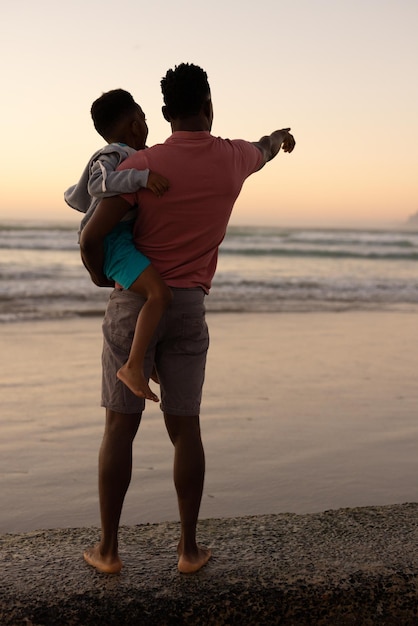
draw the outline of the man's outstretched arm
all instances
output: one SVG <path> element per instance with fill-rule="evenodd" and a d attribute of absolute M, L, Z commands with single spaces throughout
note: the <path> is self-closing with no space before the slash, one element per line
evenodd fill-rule
<path fill-rule="evenodd" d="M 92 280 L 96 285 L 104 287 L 113 287 L 114 283 L 107 278 L 103 272 L 104 258 L 104 239 L 132 207 L 126 200 L 119 196 L 112 197 L 103 199 L 96 208 L 91 218 L 81 232 L 80 241 L 80 252 L 83 263 L 90 274 Z"/>
<path fill-rule="evenodd" d="M 270 134 L 262 137 L 258 142 L 254 142 L 254 144 L 261 152 L 263 156 L 263 160 L 260 169 L 265 165 L 265 163 L 273 159 L 281 149 L 285 152 L 291 153 L 295 146 L 295 140 L 292 134 L 290 134 L 290 128 L 284 128 L 286 129 L 277 130 Z"/>

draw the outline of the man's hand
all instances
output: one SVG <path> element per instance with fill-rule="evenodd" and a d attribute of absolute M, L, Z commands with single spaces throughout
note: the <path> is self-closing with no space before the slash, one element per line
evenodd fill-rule
<path fill-rule="evenodd" d="M 283 138 L 281 146 L 281 148 L 284 152 L 288 152 L 288 153 L 292 152 L 295 146 L 295 141 L 294 137 L 290 133 L 290 128 L 286 129 L 282 129 L 280 132 L 279 130 L 278 132 L 283 134 Z"/>
<path fill-rule="evenodd" d="M 104 276 L 103 278 L 101 277 L 94 276 L 90 274 L 92 281 L 96 286 L 100 287 L 115 288 L 115 282 L 111 280 Z"/>
<path fill-rule="evenodd" d="M 161 197 L 169 188 L 169 181 L 163 176 L 149 170 L 149 173 L 147 185 L 147 189 L 150 189 L 157 197 Z"/>
<path fill-rule="evenodd" d="M 265 163 L 273 159 L 281 149 L 285 152 L 289 153 L 292 152 L 295 146 L 295 140 L 292 134 L 290 134 L 290 128 L 285 128 L 280 130 L 275 131 L 269 135 L 263 136 L 259 141 L 254 144 L 263 154 L 264 160 L 260 167 L 263 167 Z"/>
<path fill-rule="evenodd" d="M 80 250 L 82 262 L 89 273 L 92 281 L 96 286 L 103 287 L 108 287 L 115 288 L 115 282 L 109 279 L 102 273 L 98 273 L 95 267 L 88 264 L 83 248 L 81 246 Z"/>
<path fill-rule="evenodd" d="M 102 287 L 115 288 L 115 283 L 114 281 L 109 279 L 105 276 L 104 275 L 100 276 L 98 276 L 90 274 L 90 276 L 93 282 L 96 286 Z"/>

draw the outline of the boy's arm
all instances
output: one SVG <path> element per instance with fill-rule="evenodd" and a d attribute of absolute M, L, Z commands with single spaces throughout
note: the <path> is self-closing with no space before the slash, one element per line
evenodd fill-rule
<path fill-rule="evenodd" d="M 290 133 L 290 128 L 287 128 L 275 131 L 269 135 L 263 136 L 258 142 L 254 142 L 254 145 L 262 152 L 263 160 L 260 169 L 265 165 L 265 163 L 273 159 L 281 149 L 285 152 L 292 152 L 295 146 L 295 142 L 294 138 Z"/>
<path fill-rule="evenodd" d="M 88 194 L 97 198 L 104 198 L 126 193 L 131 193 L 136 192 L 139 188 L 147 186 L 149 172 L 148 168 L 144 170 L 128 169 L 120 171 L 115 171 L 120 162 L 117 153 L 109 153 L 101 155 L 93 164 L 91 168 L 88 184 Z"/>
<path fill-rule="evenodd" d="M 103 154 L 92 166 L 88 184 L 88 193 L 92 196 L 98 198 L 104 198 L 127 193 L 133 193 L 142 188 L 150 189 L 156 196 L 161 197 L 169 187 L 169 181 L 164 177 L 147 169 L 142 170 L 130 169 L 115 171 L 118 164 L 115 160 L 114 154 Z"/>
<path fill-rule="evenodd" d="M 105 276 L 103 272 L 104 258 L 104 239 L 132 207 L 126 200 L 119 196 L 112 196 L 114 197 L 104 199 L 99 203 L 92 216 L 82 231 L 80 237 L 80 252 L 83 263 L 90 274 L 92 280 L 96 285 L 104 287 L 107 286 L 113 287 L 114 283 Z"/>

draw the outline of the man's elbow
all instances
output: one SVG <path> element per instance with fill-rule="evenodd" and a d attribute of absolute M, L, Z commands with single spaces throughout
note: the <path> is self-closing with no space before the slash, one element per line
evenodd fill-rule
<path fill-rule="evenodd" d="M 82 232 L 80 238 L 80 250 L 82 257 L 87 257 L 92 254 L 103 244 L 103 240 L 98 237 L 94 232 L 90 232 L 86 227 Z"/>

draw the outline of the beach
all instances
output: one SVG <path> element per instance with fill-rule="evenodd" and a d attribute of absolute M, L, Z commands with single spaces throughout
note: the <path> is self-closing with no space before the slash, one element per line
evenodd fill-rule
<path fill-rule="evenodd" d="M 207 472 L 200 518 L 213 518 L 284 513 L 310 513 L 343 507 L 380 506 L 417 501 L 418 386 L 417 382 L 416 311 L 406 310 L 284 313 L 208 313 L 211 341 L 202 409 L 202 429 L 206 452 Z M 97 317 L 76 317 L 64 320 L 46 320 L 0 325 L 2 407 L 1 414 L 0 468 L 1 482 L 0 533 L 18 533 L 39 529 L 99 526 L 97 487 L 97 456 L 103 430 L 104 409 L 100 407 L 101 318 Z M 172 477 L 172 451 L 158 405 L 149 403 L 135 443 L 133 477 L 121 520 L 126 525 L 178 520 Z"/>

